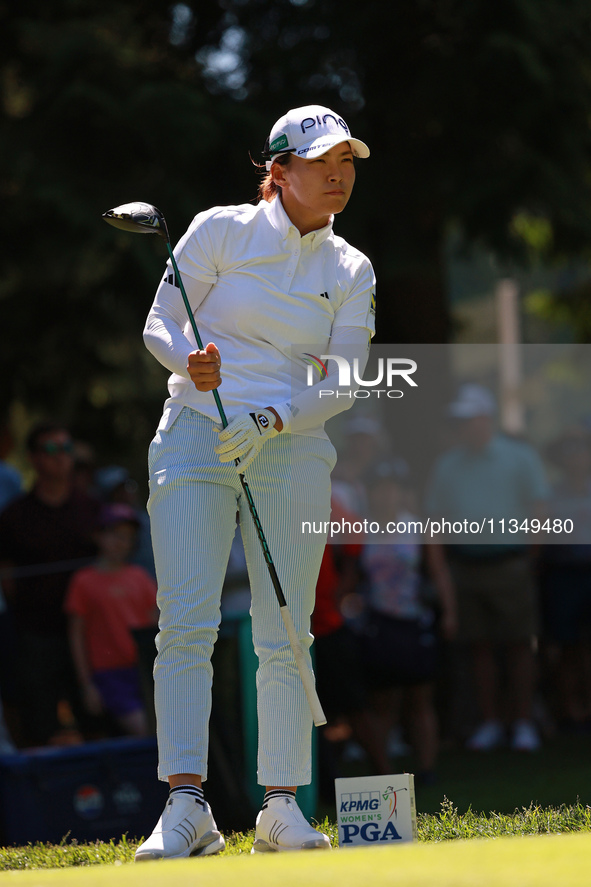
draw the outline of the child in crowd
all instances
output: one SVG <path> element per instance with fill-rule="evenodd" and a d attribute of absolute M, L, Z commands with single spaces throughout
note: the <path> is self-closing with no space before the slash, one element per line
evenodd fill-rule
<path fill-rule="evenodd" d="M 71 581 L 64 607 L 69 618 L 69 636 L 76 673 L 82 689 L 84 703 L 90 714 L 110 713 L 126 735 L 146 736 L 148 729 L 141 689 L 137 650 L 132 634 L 133 629 L 147 627 L 157 622 L 156 583 L 142 567 L 127 562 L 135 546 L 139 523 L 134 510 L 128 504 L 108 504 L 102 512 L 100 529 L 96 536 L 100 555 L 94 564 L 75 573 Z"/>

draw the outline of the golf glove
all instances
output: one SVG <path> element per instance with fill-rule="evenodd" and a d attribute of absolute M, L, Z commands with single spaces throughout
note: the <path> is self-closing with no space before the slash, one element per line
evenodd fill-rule
<path fill-rule="evenodd" d="M 265 409 L 260 409 L 253 412 L 240 416 L 232 421 L 226 428 L 215 427 L 219 434 L 220 444 L 214 448 L 217 455 L 222 463 L 240 460 L 236 467 L 239 474 L 243 473 L 252 463 L 266 440 L 275 437 L 278 433 L 275 429 L 276 416 L 269 410 Z"/>

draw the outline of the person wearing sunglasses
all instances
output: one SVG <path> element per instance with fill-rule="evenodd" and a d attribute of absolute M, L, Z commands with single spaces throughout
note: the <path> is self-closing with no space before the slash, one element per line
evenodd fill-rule
<path fill-rule="evenodd" d="M 98 520 L 99 502 L 76 489 L 73 480 L 74 455 L 72 438 L 68 429 L 57 422 L 44 422 L 32 428 L 26 443 L 29 460 L 35 472 L 35 481 L 30 491 L 13 501 L 0 515 L 0 563 L 13 568 L 13 577 L 1 580 L 16 632 L 19 685 L 17 693 L 21 734 L 18 739 L 20 745 L 31 746 L 71 741 L 72 735 L 62 731 L 58 718 L 58 701 L 67 698 L 75 714 L 82 710 L 78 697 L 77 685 L 69 651 L 66 616 L 63 611 L 64 598 L 71 574 L 92 559 L 96 551 L 92 536 Z"/>

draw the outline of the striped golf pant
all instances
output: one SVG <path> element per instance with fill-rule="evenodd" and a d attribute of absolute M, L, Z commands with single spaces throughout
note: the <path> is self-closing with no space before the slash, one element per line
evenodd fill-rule
<path fill-rule="evenodd" d="M 235 529 L 238 510 L 252 594 L 252 631 L 255 651 L 258 657 L 257 686 L 259 737 L 258 780 L 261 785 L 301 785 L 311 782 L 311 716 L 254 525 L 234 464 L 221 465 L 213 449 L 219 441 L 212 420 L 186 407 L 168 431 L 158 431 L 149 450 L 150 490 L 149 509 L 158 582 L 159 628 L 154 672 L 160 779 L 179 773 L 207 774 L 208 726 L 211 707 L 212 666 L 210 661 L 219 626 L 221 591 Z M 246 476 L 275 566 L 303 648 L 308 651 L 311 644 L 310 618 L 314 605 L 316 583 L 326 537 L 301 534 L 302 521 L 328 521 L 330 514 L 330 474 L 335 462 L 335 451 L 329 440 L 282 433 L 265 443 Z"/>

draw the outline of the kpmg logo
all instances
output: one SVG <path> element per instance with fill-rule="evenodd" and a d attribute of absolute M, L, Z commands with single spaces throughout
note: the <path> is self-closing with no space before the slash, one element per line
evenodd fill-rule
<path fill-rule="evenodd" d="M 341 793 L 339 813 L 361 812 L 374 811 L 378 810 L 380 806 L 380 795 L 379 791 L 367 792 Z"/>
<path fill-rule="evenodd" d="M 340 847 L 366 846 L 373 844 L 379 846 L 416 840 L 416 810 L 414 798 L 414 777 L 410 774 L 393 774 L 380 776 L 340 778 L 335 779 L 335 795 Z"/>
<path fill-rule="evenodd" d="M 379 791 L 366 791 L 341 793 L 339 801 L 339 821 L 342 845 L 353 844 L 356 837 L 363 843 L 401 841 L 401 835 L 392 821 L 393 805 L 390 799 L 390 811 L 386 820 L 382 805 L 382 798 L 389 801 L 391 792 L 396 799 L 396 791 L 389 785 L 387 791 L 381 795 Z"/>
<path fill-rule="evenodd" d="M 384 396 L 393 399 L 398 399 L 404 396 L 404 391 L 393 387 L 402 381 L 411 387 L 419 387 L 412 377 L 417 369 L 417 362 L 408 358 L 379 358 L 377 362 L 376 378 L 370 380 L 361 378 L 359 367 L 359 359 L 355 358 L 351 361 L 344 357 L 333 354 L 322 354 L 318 357 L 312 354 L 306 353 L 302 356 L 307 364 L 307 386 L 311 387 L 321 381 L 334 382 L 335 373 L 329 375 L 330 369 L 327 364 L 330 360 L 337 364 L 337 388 L 319 388 L 318 397 L 346 397 L 360 399 Z"/>

